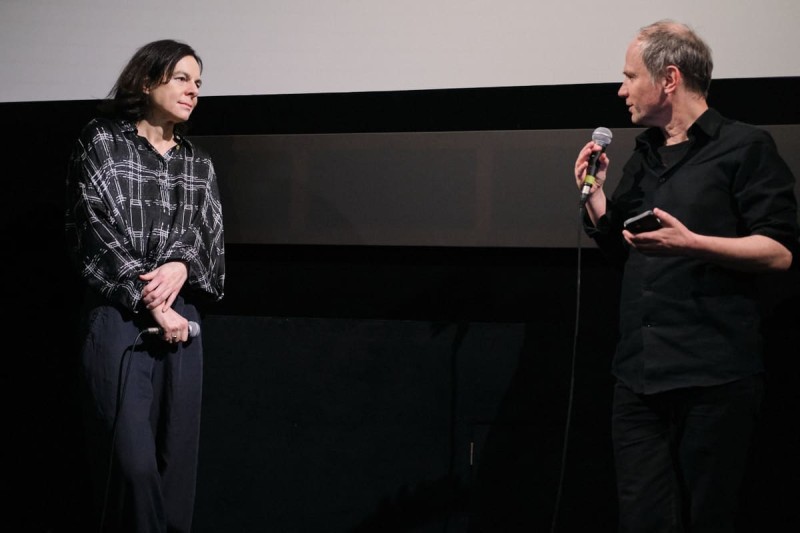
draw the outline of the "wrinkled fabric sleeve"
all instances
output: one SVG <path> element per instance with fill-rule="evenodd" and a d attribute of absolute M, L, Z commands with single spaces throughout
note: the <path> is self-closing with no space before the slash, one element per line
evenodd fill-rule
<path fill-rule="evenodd" d="M 586 235 L 592 239 L 607 259 L 616 267 L 622 268 L 628 256 L 629 248 L 622 235 L 622 224 L 615 219 L 613 204 L 610 200 L 607 200 L 607 212 L 597 220 L 597 225 L 593 224 L 588 215 L 584 213 L 583 220 L 583 225 Z"/>
<path fill-rule="evenodd" d="M 207 178 L 203 179 L 193 176 L 189 165 L 190 184 L 187 188 L 187 195 L 191 196 L 185 204 L 194 207 L 186 211 L 191 213 L 185 231 L 166 250 L 163 258 L 159 258 L 158 263 L 162 264 L 169 261 L 183 261 L 188 267 L 187 285 L 194 291 L 202 293 L 212 301 L 219 301 L 224 296 L 225 262 L 224 231 L 222 209 L 215 170 L 212 161 L 202 152 L 197 151 L 190 161 L 202 160 L 207 169 Z"/>
<path fill-rule="evenodd" d="M 75 145 L 69 162 L 67 184 L 66 238 L 72 261 L 79 275 L 88 285 L 110 300 L 134 312 L 141 298 L 141 291 L 144 285 L 137 277 L 147 271 L 143 259 L 131 247 L 126 224 L 111 199 L 118 193 L 118 181 L 113 177 L 114 169 L 106 143 L 112 134 L 96 127 L 86 127 Z"/>
<path fill-rule="evenodd" d="M 793 254 L 792 269 L 800 269 L 800 231 L 797 218 L 797 199 L 794 192 L 795 186 L 795 178 L 787 164 L 779 154 L 773 139 L 768 132 L 759 130 L 753 133 L 754 139 L 748 143 L 741 165 L 738 167 L 732 183 L 733 194 L 744 224 L 743 233 L 761 235 L 769 237 L 783 245 Z"/>

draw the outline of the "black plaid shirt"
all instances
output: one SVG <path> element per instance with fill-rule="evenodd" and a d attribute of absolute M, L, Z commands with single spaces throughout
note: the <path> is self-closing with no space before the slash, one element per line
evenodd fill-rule
<path fill-rule="evenodd" d="M 75 146 L 70 162 L 67 181 L 66 235 L 68 247 L 81 277 L 93 288 L 113 302 L 137 312 L 144 283 L 137 277 L 169 261 L 184 261 L 188 267 L 188 278 L 184 288 L 215 300 L 222 299 L 225 274 L 223 220 L 216 176 L 211 158 L 185 138 L 178 138 L 178 144 L 162 156 L 143 138 L 139 136 L 133 123 L 121 120 L 94 119 L 84 128 Z"/>

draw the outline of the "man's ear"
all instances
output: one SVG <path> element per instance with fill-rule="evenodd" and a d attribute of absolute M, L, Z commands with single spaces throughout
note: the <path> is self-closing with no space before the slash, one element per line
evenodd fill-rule
<path fill-rule="evenodd" d="M 666 67 L 664 75 L 661 82 L 665 92 L 670 93 L 675 92 L 682 81 L 682 74 L 678 68 L 672 64 Z"/>

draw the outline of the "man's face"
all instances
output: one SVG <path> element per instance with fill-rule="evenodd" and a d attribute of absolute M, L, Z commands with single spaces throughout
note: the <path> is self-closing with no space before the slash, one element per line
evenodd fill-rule
<path fill-rule="evenodd" d="M 624 79 L 617 95 L 624 99 L 631 115 L 631 119 L 634 124 L 645 126 L 664 126 L 667 115 L 666 104 L 666 95 L 662 88 L 662 83 L 653 79 L 643 63 L 638 41 L 634 39 L 628 47 L 625 58 L 625 63 L 623 71 Z"/>

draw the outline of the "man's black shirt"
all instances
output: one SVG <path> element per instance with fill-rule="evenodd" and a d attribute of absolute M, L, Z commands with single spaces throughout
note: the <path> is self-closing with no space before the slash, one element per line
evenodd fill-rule
<path fill-rule="evenodd" d="M 659 128 L 650 128 L 637 137 L 635 151 L 624 167 L 622 178 L 608 202 L 606 214 L 587 231 L 607 256 L 624 267 L 620 305 L 620 336 L 612 367 L 613 374 L 638 393 L 655 393 L 682 387 L 717 385 L 762 372 L 763 368 L 758 296 L 756 290 L 757 275 L 728 268 L 702 260 L 683 256 L 647 256 L 628 247 L 621 235 L 623 220 L 657 206 L 674 216 L 692 231 L 702 235 L 734 238 L 757 234 L 767 236 L 786 246 L 793 254 L 793 264 L 798 265 L 798 240 L 797 201 L 794 194 L 794 176 L 779 154 L 770 133 L 754 126 L 727 119 L 710 108 L 689 128 L 687 143 L 661 160 L 664 137 Z"/>

